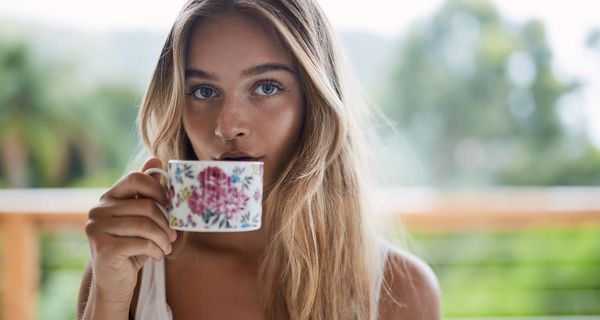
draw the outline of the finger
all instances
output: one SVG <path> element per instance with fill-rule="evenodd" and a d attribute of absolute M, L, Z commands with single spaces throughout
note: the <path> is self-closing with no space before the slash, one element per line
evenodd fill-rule
<path fill-rule="evenodd" d="M 148 239 L 137 237 L 123 237 L 111 235 L 107 233 L 100 233 L 94 237 L 94 241 L 91 241 L 94 258 L 99 260 L 110 261 L 116 258 L 122 259 L 126 259 L 142 255 L 143 256 L 150 256 L 157 260 L 159 260 L 165 256 L 164 251 L 153 241 Z"/>
<path fill-rule="evenodd" d="M 113 217 L 133 216 L 144 217 L 152 221 L 158 227 L 164 231 L 171 240 L 175 240 L 177 235 L 175 231 L 169 227 L 168 222 L 156 203 L 150 199 L 128 199 L 126 200 L 119 200 L 106 207 L 94 208 L 94 213 L 89 217 L 93 219 L 104 218 L 108 216 Z"/>
<path fill-rule="evenodd" d="M 163 230 L 150 220 L 146 218 L 142 217 L 125 216 L 116 218 L 110 220 L 98 221 L 98 228 L 107 234 L 120 237 L 136 237 L 150 240 L 156 244 L 164 253 L 166 255 L 171 252 L 172 248 L 169 235 L 164 233 Z"/>
<path fill-rule="evenodd" d="M 138 197 L 153 199 L 167 207 L 169 201 L 164 187 L 155 179 L 141 172 L 132 172 L 119 180 L 103 197 L 109 197 L 117 199 L 128 199 Z"/>
<path fill-rule="evenodd" d="M 127 258 L 143 255 L 150 256 L 156 261 L 158 261 L 164 257 L 164 251 L 157 245 L 152 241 L 147 239 L 134 237 L 126 238 L 126 241 L 123 242 L 124 238 L 118 237 L 114 237 L 116 241 L 120 241 L 119 246 L 119 253 L 123 256 Z"/>
<path fill-rule="evenodd" d="M 141 172 L 143 172 L 151 168 L 162 168 L 162 161 L 157 157 L 151 157 L 146 161 L 142 167 Z"/>
<path fill-rule="evenodd" d="M 142 167 L 141 172 L 145 172 L 147 170 L 151 168 L 157 168 L 162 169 L 162 162 L 159 158 L 155 157 L 152 157 L 146 161 Z M 160 174 L 154 173 L 155 174 L 151 174 L 151 175 L 154 179 L 160 183 L 162 177 Z"/>

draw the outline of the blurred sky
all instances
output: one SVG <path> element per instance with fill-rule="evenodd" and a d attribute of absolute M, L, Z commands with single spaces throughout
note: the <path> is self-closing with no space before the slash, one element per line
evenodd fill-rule
<path fill-rule="evenodd" d="M 568 112 L 561 113 L 562 118 L 571 130 L 575 131 L 587 129 L 590 136 L 596 145 L 600 147 L 600 59 L 598 55 L 584 49 L 585 38 L 590 30 L 600 27 L 600 1 L 588 0 L 551 1 L 535 0 L 495 0 L 496 5 L 506 19 L 519 23 L 535 17 L 543 20 L 547 28 L 549 41 L 555 54 L 554 67 L 555 73 L 560 79 L 569 80 L 576 78 L 584 82 L 587 86 L 584 90 L 563 99 L 562 103 Z M 78 0 L 2 0 L 0 7 L 0 17 L 8 17 L 26 21 L 48 22 L 54 25 L 99 31 L 119 29 L 144 29 L 166 33 L 184 1 L 180 0 L 165 1 L 149 0 L 106 0 L 100 1 Z M 389 38 L 400 36 L 411 22 L 427 16 L 439 7 L 442 1 L 438 0 L 404 1 L 377 0 L 361 1 L 334 0 L 321 0 L 320 3 L 338 31 L 370 31 Z"/>

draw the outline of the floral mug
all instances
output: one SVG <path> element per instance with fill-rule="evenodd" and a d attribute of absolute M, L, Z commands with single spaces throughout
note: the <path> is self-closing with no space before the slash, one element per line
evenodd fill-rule
<path fill-rule="evenodd" d="M 169 222 L 170 228 L 178 230 L 200 232 L 234 232 L 258 230 L 261 226 L 262 210 L 263 176 L 263 162 L 235 161 L 203 161 L 169 160 L 167 171 L 156 168 L 146 169 L 145 174 L 159 173 L 165 178 L 172 207 L 167 210 L 159 205 Z"/>

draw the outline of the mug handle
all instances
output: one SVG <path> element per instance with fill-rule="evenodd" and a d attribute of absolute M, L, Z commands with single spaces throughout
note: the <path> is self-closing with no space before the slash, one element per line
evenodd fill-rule
<path fill-rule="evenodd" d="M 167 172 L 161 169 L 157 168 L 151 168 L 145 171 L 144 170 L 144 174 L 150 175 L 156 173 L 160 174 L 164 177 L 168 188 L 169 180 Z M 169 216 L 168 210 L 159 203 L 157 201 L 156 204 L 163 214 L 167 220 L 168 221 L 170 221 Z"/>

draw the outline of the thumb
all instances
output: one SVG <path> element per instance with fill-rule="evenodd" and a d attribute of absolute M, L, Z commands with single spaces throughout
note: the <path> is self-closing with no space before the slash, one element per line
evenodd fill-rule
<path fill-rule="evenodd" d="M 147 170 L 151 168 L 157 168 L 162 169 L 162 162 L 159 158 L 155 157 L 152 157 L 146 161 L 142 167 L 141 172 L 145 172 Z M 162 177 L 159 173 L 155 173 L 151 175 L 154 179 L 160 182 L 160 181 Z"/>

